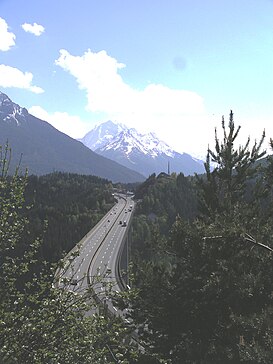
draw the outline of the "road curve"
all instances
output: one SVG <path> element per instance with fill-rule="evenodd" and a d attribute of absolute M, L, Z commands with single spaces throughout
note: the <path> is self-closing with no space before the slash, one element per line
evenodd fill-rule
<path fill-rule="evenodd" d="M 120 281 L 118 268 L 120 255 L 123 244 L 130 225 L 135 204 L 131 196 L 129 196 L 119 194 L 115 196 L 117 202 L 113 207 L 71 251 L 65 258 L 66 267 L 60 276 L 68 282 L 68 288 L 77 293 L 84 293 L 91 285 L 95 292 L 96 296 L 101 302 L 105 302 L 107 298 L 106 283 L 109 283 L 115 291 L 119 291 L 123 288 L 119 283 Z M 115 314 L 122 314 L 109 302 L 107 301 L 108 309 Z"/>

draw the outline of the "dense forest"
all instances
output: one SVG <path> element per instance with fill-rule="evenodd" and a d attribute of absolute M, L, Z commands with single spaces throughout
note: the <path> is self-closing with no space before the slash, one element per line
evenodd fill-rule
<path fill-rule="evenodd" d="M 33 236 L 43 235 L 43 242 L 40 248 L 41 256 L 48 261 L 56 261 L 61 258 L 63 254 L 68 252 L 102 217 L 114 204 L 112 184 L 108 181 L 99 177 L 55 172 L 55 173 L 39 177 L 32 175 L 28 177 L 25 192 L 25 202 L 28 208 L 24 210 L 29 221 L 29 228 Z"/>
<path fill-rule="evenodd" d="M 138 328 L 140 337 L 148 343 L 167 363 L 196 363 L 200 364 L 227 363 L 267 364 L 272 362 L 273 354 L 273 263 L 273 239 L 272 209 L 273 163 L 269 157 L 260 164 L 259 160 L 266 155 L 262 149 L 264 137 L 250 145 L 250 139 L 243 145 L 238 145 L 237 138 L 241 127 L 235 127 L 232 111 L 227 125 L 222 119 L 222 141 L 215 133 L 215 149 L 209 149 L 205 166 L 206 176 L 196 176 L 189 181 L 179 176 L 152 176 L 141 186 L 136 194 L 140 199 L 134 227 L 137 242 L 142 238 L 141 249 L 134 254 L 133 278 L 135 293 L 129 303 L 132 309 L 131 316 Z M 183 210 L 183 205 L 188 206 L 189 200 L 191 208 Z"/>
<path fill-rule="evenodd" d="M 45 176 L 8 176 L 5 162 L 8 152 L 1 159 L 0 212 L 0 363 L 101 363 L 238 364 L 270 364 L 273 356 L 273 223 L 273 162 L 263 151 L 264 135 L 252 144 L 249 138 L 243 146 L 236 141 L 241 128 L 235 126 L 232 111 L 227 124 L 223 118 L 220 132 L 215 130 L 215 146 L 209 150 L 205 164 L 206 175 L 186 177 L 182 174 L 153 174 L 142 184 L 129 186 L 134 189 L 137 205 L 133 220 L 131 246 L 131 289 L 114 298 L 119 306 L 129 308 L 129 324 L 103 314 L 86 317 L 85 313 L 93 307 L 92 290 L 79 298 L 67 291 L 54 288 L 54 272 L 61 257 L 76 244 L 113 204 L 112 183 L 95 177 L 55 173 Z M 136 329 L 142 349 L 128 341 L 128 334 Z"/>
<path fill-rule="evenodd" d="M 140 259 L 148 260 L 152 259 L 153 252 L 149 251 L 149 243 L 156 232 L 161 235 L 166 237 L 169 233 L 171 227 L 177 218 L 180 217 L 187 221 L 193 219 L 197 213 L 197 199 L 196 190 L 193 177 L 185 177 L 182 173 L 169 175 L 162 173 L 157 176 L 153 174 L 142 184 L 135 187 L 135 198 L 138 202 L 136 211 L 133 222 L 132 237 L 133 242 L 132 247 L 132 256 L 133 260 Z"/>
<path fill-rule="evenodd" d="M 148 350 L 141 352 L 137 346 L 127 342 L 132 329 L 118 317 L 109 317 L 104 310 L 97 310 L 92 286 L 83 294 L 76 294 L 63 283 L 62 288 L 58 286 L 56 272 L 58 268 L 66 269 L 61 257 L 82 238 L 113 204 L 112 186 L 108 181 L 93 177 L 59 173 L 38 177 L 21 174 L 18 169 L 11 177 L 8 173 L 10 151 L 8 146 L 0 148 L 0 312 L 0 363 L 7 364 L 42 364 L 125 363 L 157 362 L 156 356 Z M 87 314 L 94 311 L 93 315 Z"/>

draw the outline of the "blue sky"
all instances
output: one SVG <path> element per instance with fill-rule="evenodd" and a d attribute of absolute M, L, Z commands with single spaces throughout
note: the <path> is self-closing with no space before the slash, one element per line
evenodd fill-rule
<path fill-rule="evenodd" d="M 5 93 L 15 102 L 25 107 L 33 114 L 47 121 L 60 130 L 75 138 L 81 137 L 97 124 L 110 119 L 135 127 L 141 131 L 153 131 L 163 140 L 180 152 L 188 152 L 194 155 L 205 155 L 208 143 L 213 146 L 214 126 L 220 127 L 222 114 L 228 119 L 230 109 L 234 110 L 235 122 L 242 126 L 241 137 L 242 143 L 249 134 L 253 140 L 260 137 L 264 127 L 268 138 L 273 136 L 273 0 L 133 0 L 54 0 L 0 0 L 0 90 Z"/>

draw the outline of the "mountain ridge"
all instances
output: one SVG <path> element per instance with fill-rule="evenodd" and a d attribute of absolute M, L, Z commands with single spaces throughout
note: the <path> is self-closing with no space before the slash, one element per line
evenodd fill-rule
<path fill-rule="evenodd" d="M 83 138 L 79 140 L 92 150 L 129 168 L 131 168 L 146 176 L 146 177 L 153 173 L 170 172 L 182 173 L 186 175 L 192 175 L 195 173 L 204 173 L 203 161 L 196 159 L 186 153 L 178 153 L 166 143 L 158 138 L 155 133 L 151 132 L 147 134 L 140 133 L 134 128 L 130 128 L 118 123 L 109 120 L 106 122 L 98 125 L 88 132 Z"/>
<path fill-rule="evenodd" d="M 18 165 L 22 154 L 21 169 L 27 168 L 30 174 L 42 175 L 56 171 L 68 172 L 82 174 L 93 175 L 110 180 L 114 182 L 140 182 L 144 180 L 144 176 L 113 161 L 95 153 L 78 141 L 57 130 L 50 124 L 28 113 L 27 109 L 20 106 L 15 103 L 5 94 L 0 91 L 0 125 L 1 129 L 0 138 L 0 145 L 5 145 L 7 141 L 12 150 L 11 171 Z"/>

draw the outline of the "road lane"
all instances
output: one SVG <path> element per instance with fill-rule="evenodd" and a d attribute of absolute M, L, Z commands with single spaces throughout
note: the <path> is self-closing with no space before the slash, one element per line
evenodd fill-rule
<path fill-rule="evenodd" d="M 135 205 L 131 197 L 121 196 L 116 196 L 117 202 L 114 206 L 100 221 L 81 241 L 66 257 L 67 265 L 66 271 L 62 275 L 62 279 L 65 277 L 69 283 L 69 289 L 79 293 L 84 293 L 90 284 L 94 283 L 99 277 L 104 281 L 94 285 L 94 289 L 97 296 L 103 301 L 107 298 L 107 294 L 104 283 L 112 284 L 116 291 L 122 290 L 118 284 L 119 279 L 117 275 L 118 273 L 117 267 L 119 260 L 120 250 L 126 234 Z M 72 254 L 78 250 L 76 257 Z M 114 311 L 111 304 L 109 310 Z"/>
<path fill-rule="evenodd" d="M 104 281 L 111 285 L 112 289 L 118 292 L 122 290 L 121 286 L 119 284 L 119 274 L 117 265 L 119 264 L 120 250 L 123 248 L 122 245 L 126 236 L 128 227 L 133 211 L 135 205 L 133 199 L 127 199 L 125 207 L 120 215 L 120 219 L 113 226 L 110 234 L 107 235 L 101 247 L 98 251 L 90 266 L 89 274 L 92 276 L 94 275 L 105 276 Z M 107 289 L 104 285 L 99 285 L 95 288 L 95 292 L 101 301 L 107 301 Z M 119 311 L 113 306 L 111 302 L 107 302 L 108 308 L 112 313 L 122 315 L 124 314 Z M 124 221 L 126 221 L 126 226 L 124 226 Z M 119 224 L 121 220 L 122 224 Z"/>

